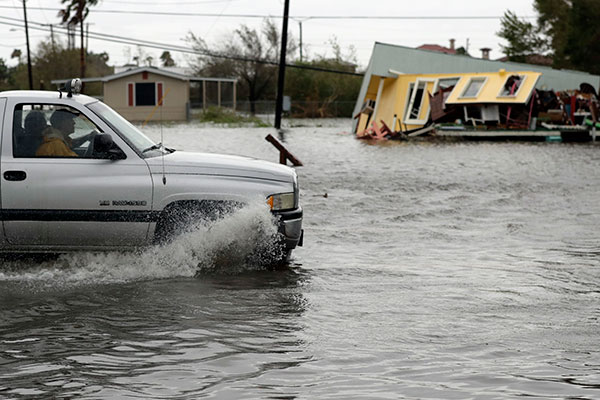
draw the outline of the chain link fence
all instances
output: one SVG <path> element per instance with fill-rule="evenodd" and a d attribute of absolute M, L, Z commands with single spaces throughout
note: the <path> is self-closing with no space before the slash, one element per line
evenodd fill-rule
<path fill-rule="evenodd" d="M 284 113 L 288 116 L 296 118 L 351 118 L 355 103 L 354 101 L 336 101 L 327 103 L 316 101 L 297 101 L 291 100 L 291 111 Z M 264 115 L 275 114 L 276 101 L 254 101 L 255 114 Z M 235 106 L 236 111 L 250 113 L 251 109 L 251 103 L 247 101 L 238 101 Z M 197 110 L 205 108 L 202 101 L 192 101 L 191 106 L 192 110 Z M 233 108 L 233 103 L 231 100 L 227 101 L 221 100 L 221 107 L 228 108 Z M 218 107 L 218 102 L 207 99 L 206 108 L 214 107 Z"/>

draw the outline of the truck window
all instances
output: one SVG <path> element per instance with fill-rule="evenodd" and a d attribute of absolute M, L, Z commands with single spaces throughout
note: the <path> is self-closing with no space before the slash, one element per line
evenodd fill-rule
<path fill-rule="evenodd" d="M 13 158 L 64 157 L 96 158 L 88 151 L 94 134 L 102 131 L 90 120 L 73 107 L 51 104 L 20 104 L 15 107 L 13 118 Z"/>

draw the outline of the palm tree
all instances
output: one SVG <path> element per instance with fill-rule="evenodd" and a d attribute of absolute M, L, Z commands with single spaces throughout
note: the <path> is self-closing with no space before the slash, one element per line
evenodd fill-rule
<path fill-rule="evenodd" d="M 99 0 L 61 0 L 61 4 L 65 4 L 66 8 L 59 11 L 58 16 L 62 19 L 62 23 L 71 26 L 80 25 L 80 36 L 81 40 L 80 55 L 81 78 L 85 78 L 85 61 L 84 38 L 84 21 L 89 13 L 89 7 L 92 6 L 97 5 Z"/>

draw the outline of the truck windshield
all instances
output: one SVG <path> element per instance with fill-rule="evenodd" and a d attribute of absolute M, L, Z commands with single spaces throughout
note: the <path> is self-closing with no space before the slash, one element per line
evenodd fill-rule
<path fill-rule="evenodd" d="M 105 104 L 99 101 L 98 101 L 87 105 L 87 106 L 107 124 L 113 128 L 118 134 L 141 154 L 145 157 L 150 157 L 159 155 L 163 152 L 162 147 L 154 142 L 145 135 L 137 128 L 116 112 Z"/>

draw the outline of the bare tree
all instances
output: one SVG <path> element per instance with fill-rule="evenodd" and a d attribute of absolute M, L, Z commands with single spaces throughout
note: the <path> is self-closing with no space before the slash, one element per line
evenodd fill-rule
<path fill-rule="evenodd" d="M 222 44 L 210 49 L 204 40 L 190 32 L 185 40 L 197 51 L 202 54 L 191 64 L 195 71 L 201 75 L 217 77 L 237 77 L 241 79 L 240 91 L 247 96 L 250 103 L 250 110 L 253 115 L 256 111 L 256 102 L 262 99 L 274 97 L 277 72 L 276 72 L 281 36 L 276 25 L 271 20 L 267 19 L 263 22 L 262 30 L 258 31 L 245 25 L 240 26 L 229 38 L 221 42 Z M 290 59 L 297 48 L 294 38 L 288 35 L 288 56 Z"/>

